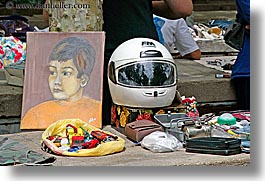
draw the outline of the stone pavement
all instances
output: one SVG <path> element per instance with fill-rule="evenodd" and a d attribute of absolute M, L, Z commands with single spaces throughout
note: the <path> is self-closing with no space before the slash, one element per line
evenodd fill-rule
<path fill-rule="evenodd" d="M 57 160 L 53 165 L 56 166 L 250 166 L 250 154 L 243 153 L 234 155 L 226 156 L 206 154 L 190 153 L 186 152 L 185 148 L 178 150 L 174 152 L 160 153 L 154 153 L 148 150 L 144 149 L 140 146 L 136 146 L 122 134 L 118 132 L 110 126 L 103 127 L 103 130 L 108 131 L 121 137 L 126 140 L 125 150 L 119 153 L 98 157 L 76 157 L 56 156 Z M 0 135 L 0 138 L 7 137 L 23 144 L 31 150 L 41 153 L 48 156 L 54 156 L 56 155 L 49 154 L 41 150 L 40 144 L 43 131 L 35 131 L 31 132 L 27 132 L 12 134 Z"/>

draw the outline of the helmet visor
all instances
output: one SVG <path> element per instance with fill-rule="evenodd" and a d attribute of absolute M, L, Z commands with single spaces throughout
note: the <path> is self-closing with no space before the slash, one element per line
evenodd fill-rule
<path fill-rule="evenodd" d="M 117 72 L 118 72 L 118 83 L 126 86 L 135 87 L 165 87 L 173 85 L 176 83 L 176 67 L 173 63 L 164 61 L 154 60 L 148 61 L 136 62 L 132 64 L 128 64 L 120 67 Z"/>

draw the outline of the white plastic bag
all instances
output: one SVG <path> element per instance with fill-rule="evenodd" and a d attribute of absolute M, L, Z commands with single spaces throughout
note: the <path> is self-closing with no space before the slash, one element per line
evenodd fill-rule
<path fill-rule="evenodd" d="M 142 141 L 141 142 L 141 146 L 150 150 L 153 152 L 170 152 L 175 151 L 178 149 L 182 148 L 182 144 L 177 138 L 170 134 L 160 131 L 155 131 L 144 137 Z"/>

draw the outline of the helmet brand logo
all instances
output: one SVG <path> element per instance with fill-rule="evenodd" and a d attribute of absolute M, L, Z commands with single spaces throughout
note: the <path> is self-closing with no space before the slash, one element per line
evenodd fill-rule
<path fill-rule="evenodd" d="M 156 47 L 154 43 L 152 42 L 147 41 L 143 41 L 142 43 L 142 47 L 154 47 L 155 48 Z"/>

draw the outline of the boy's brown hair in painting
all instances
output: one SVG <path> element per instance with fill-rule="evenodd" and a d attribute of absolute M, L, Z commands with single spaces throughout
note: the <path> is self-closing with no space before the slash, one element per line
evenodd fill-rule
<path fill-rule="evenodd" d="M 76 37 L 68 37 L 58 42 L 58 43 L 52 50 L 49 59 L 49 87 L 54 99 L 54 100 L 47 101 L 33 107 L 26 113 L 21 122 L 21 129 L 44 129 L 56 121 L 63 119 L 75 119 L 77 118 L 90 123 L 94 126 L 101 127 L 101 109 L 101 102 L 83 95 L 83 90 L 88 82 L 95 63 L 96 52 L 87 40 Z"/>

